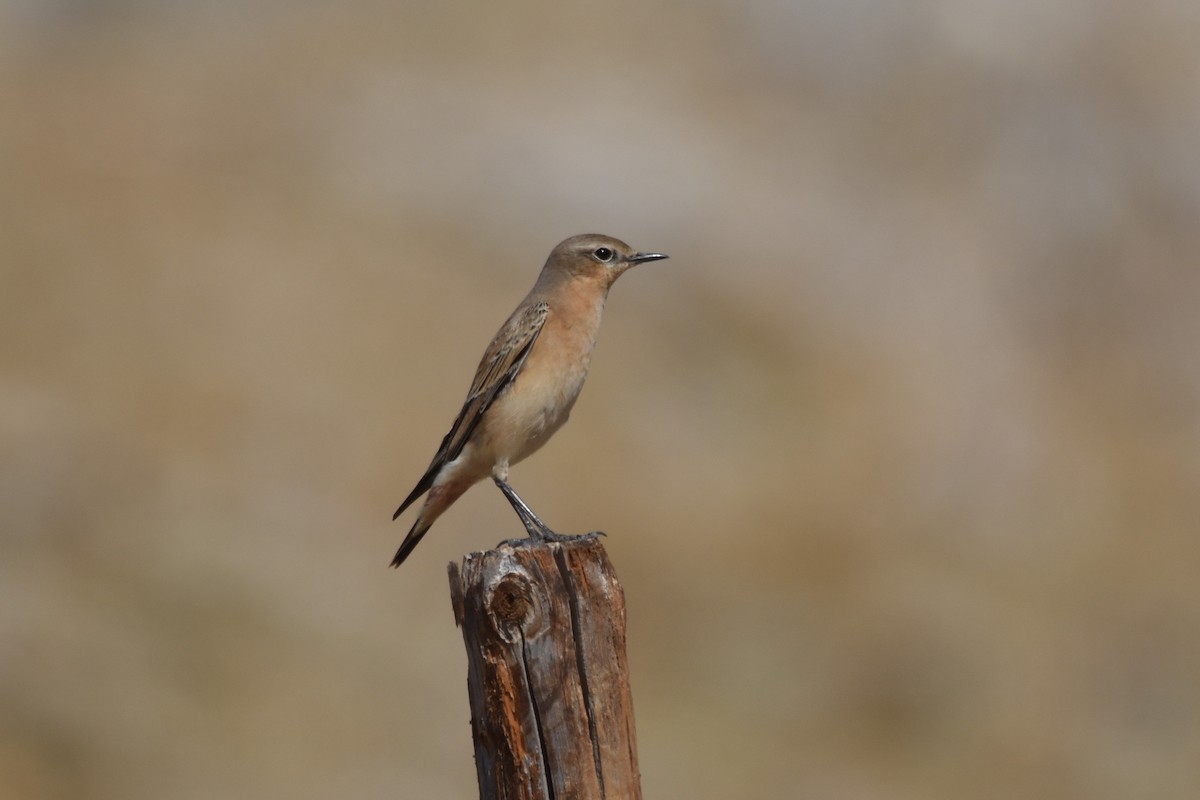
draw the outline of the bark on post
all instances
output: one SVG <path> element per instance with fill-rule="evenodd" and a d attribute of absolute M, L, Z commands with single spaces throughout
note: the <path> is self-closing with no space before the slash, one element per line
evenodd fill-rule
<path fill-rule="evenodd" d="M 456 624 L 462 629 L 468 657 L 468 681 L 476 762 L 481 800 L 591 800 L 641 799 L 631 694 L 627 674 L 624 595 L 602 545 L 596 538 L 565 543 L 507 546 L 466 556 L 461 565 L 448 565 Z"/>

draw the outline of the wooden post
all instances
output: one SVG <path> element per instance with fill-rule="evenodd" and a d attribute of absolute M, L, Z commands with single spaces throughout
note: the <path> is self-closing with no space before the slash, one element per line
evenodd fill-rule
<path fill-rule="evenodd" d="M 584 539 L 571 542 L 500 547 L 466 556 L 461 566 L 448 565 L 455 621 L 462 630 L 468 657 L 468 683 L 480 800 L 641 800 L 631 695 L 627 672 L 624 594 L 599 539 Z"/>

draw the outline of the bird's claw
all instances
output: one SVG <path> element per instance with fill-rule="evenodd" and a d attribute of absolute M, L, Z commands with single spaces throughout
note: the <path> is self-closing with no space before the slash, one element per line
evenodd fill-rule
<path fill-rule="evenodd" d="M 595 539 L 608 536 L 604 531 L 593 531 L 581 534 L 559 534 L 551 530 L 547 529 L 535 533 L 531 531 L 529 536 L 517 539 L 507 539 L 500 542 L 498 546 L 520 547 L 533 545 L 541 543 L 565 543 Z"/>
<path fill-rule="evenodd" d="M 599 538 L 607 535 L 602 531 L 593 531 L 581 534 L 560 534 L 547 530 L 541 533 L 543 539 L 547 541 L 561 543 Z"/>
<path fill-rule="evenodd" d="M 496 547 L 506 546 L 515 548 L 516 547 L 528 546 L 535 541 L 531 537 L 526 537 L 522 538 L 501 540 Z"/>

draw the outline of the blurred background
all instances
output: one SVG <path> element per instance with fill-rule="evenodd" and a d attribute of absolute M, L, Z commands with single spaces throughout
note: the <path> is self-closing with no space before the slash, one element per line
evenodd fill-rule
<path fill-rule="evenodd" d="M 629 274 L 613 290 L 589 384 L 564 432 L 512 475 L 515 487 L 560 531 L 600 529 L 626 589 L 643 790 L 649 798 L 1195 798 L 1200 787 L 1200 16 L 1194 3 L 995 0 L 548 3 L 279 3 L 11 0 L 0 8 L 0 795 L 17 799 L 476 797 L 462 642 L 450 610 L 445 564 L 522 531 L 501 494 L 481 484 L 448 513 L 399 572 L 386 566 L 412 519 L 388 517 L 423 471 L 458 409 L 480 353 L 560 238 L 594 230 L 673 257 Z"/>

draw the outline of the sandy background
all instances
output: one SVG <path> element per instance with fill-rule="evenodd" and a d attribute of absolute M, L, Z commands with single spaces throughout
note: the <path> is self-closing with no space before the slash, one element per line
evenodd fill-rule
<path fill-rule="evenodd" d="M 28 800 L 476 797 L 461 640 L 450 615 L 445 563 L 521 531 L 500 493 L 481 485 L 447 514 L 399 573 L 385 567 L 411 520 L 388 521 L 451 423 L 481 351 L 560 238 L 601 231 L 673 257 L 630 273 L 614 288 L 591 378 L 568 428 L 512 479 L 539 512 L 562 530 L 600 529 L 626 588 L 643 785 L 647 798 L 834 798 L 847 800 L 1196 798 L 1200 793 L 1200 19 L 1194 3 L 994 0 L 404 4 L 67 2 L 0 3 L 0 796 Z"/>

